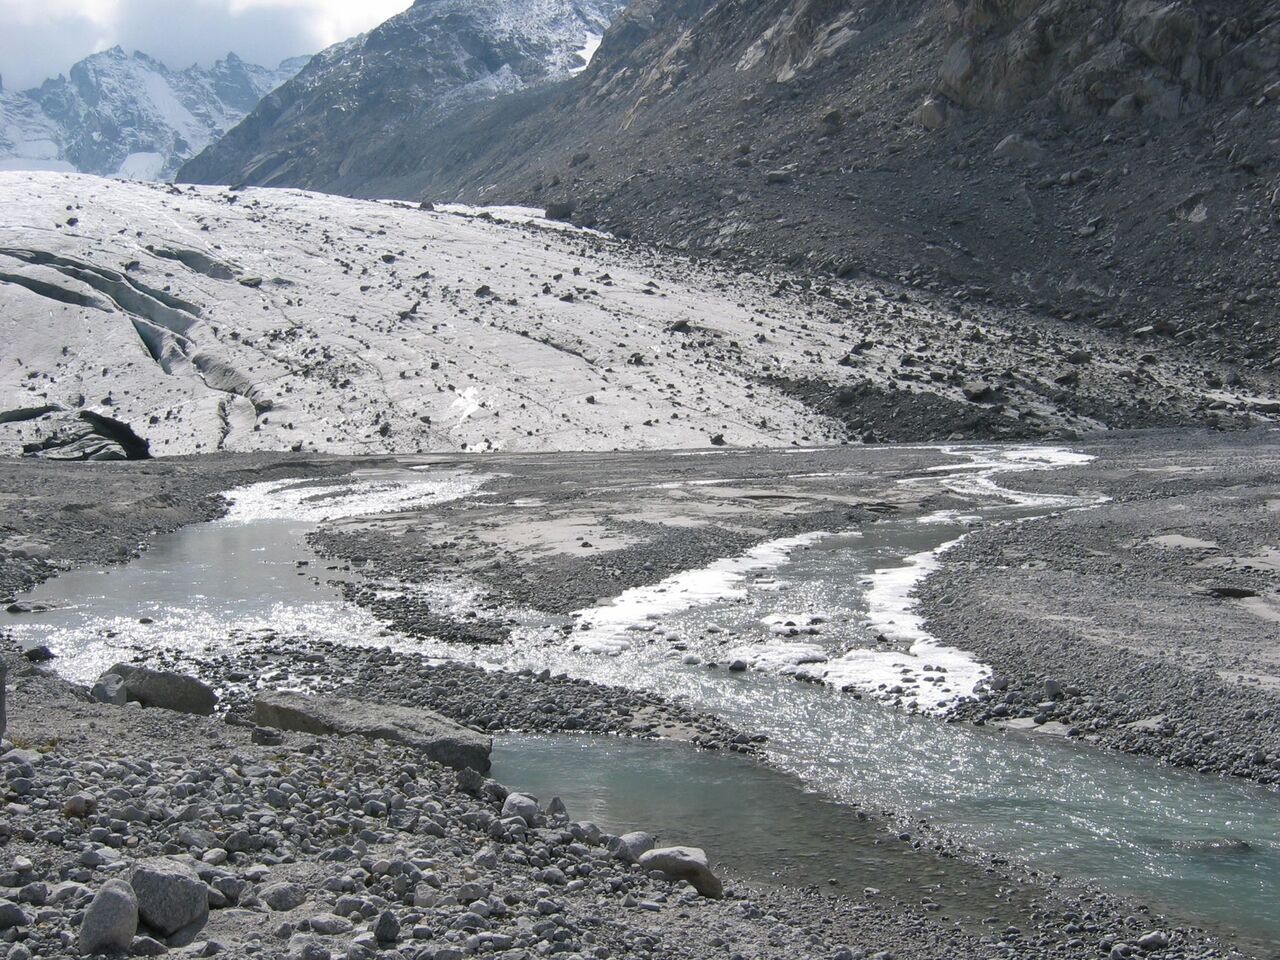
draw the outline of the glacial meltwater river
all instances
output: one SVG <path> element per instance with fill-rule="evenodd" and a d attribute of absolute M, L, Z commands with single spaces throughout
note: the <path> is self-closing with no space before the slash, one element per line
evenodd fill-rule
<path fill-rule="evenodd" d="M 494 775 L 513 787 L 565 798 L 572 814 L 614 829 L 654 827 L 669 841 L 697 843 L 744 876 L 809 884 L 839 879 L 844 893 L 879 884 L 866 873 L 866 838 L 855 829 L 857 808 L 922 819 L 962 842 L 1079 881 L 1147 901 L 1152 907 L 1241 938 L 1251 949 L 1280 955 L 1280 794 L 1254 785 L 1188 772 L 1050 737 L 1000 732 L 910 714 L 882 700 L 914 701 L 927 713 L 971 689 L 986 668 L 963 651 L 936 644 L 913 608 L 909 590 L 937 561 L 938 552 L 976 523 L 1007 521 L 1088 503 L 1013 493 L 996 482 L 1019 468 L 1071 461 L 1067 450 L 961 447 L 956 466 L 908 479 L 972 497 L 973 510 L 916 520 L 883 520 L 860 531 L 778 541 L 580 613 L 567 640 L 559 622 L 531 616 L 508 646 L 473 650 L 392 635 L 366 611 L 344 604 L 303 537 L 323 520 L 435 503 L 472 495 L 479 483 L 471 476 L 402 472 L 312 483 L 271 482 L 235 492 L 229 516 L 158 538 L 141 558 L 123 567 L 70 571 L 23 598 L 50 604 L 48 612 L 6 618 L 6 625 L 24 644 L 48 643 L 58 654 L 57 669 L 84 682 L 141 648 L 171 645 L 197 656 L 226 650 L 238 634 L 268 629 L 349 644 L 395 647 L 510 669 L 532 667 L 664 694 L 768 739 L 769 767 L 675 744 L 580 737 L 503 736 L 495 746 Z M 865 642 L 869 631 L 893 638 L 893 651 Z M 724 669 L 735 659 L 752 666 L 746 671 Z M 795 672 L 827 682 L 796 682 Z"/>

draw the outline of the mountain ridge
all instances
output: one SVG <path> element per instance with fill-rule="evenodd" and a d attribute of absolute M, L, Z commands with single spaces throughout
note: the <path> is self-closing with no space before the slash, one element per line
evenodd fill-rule
<path fill-rule="evenodd" d="M 260 185 L 296 185 L 302 182 L 340 193 L 343 181 L 368 169 L 381 169 L 391 162 L 406 131 L 426 136 L 443 121 L 468 105 L 523 91 L 580 72 L 623 0 L 421 0 L 375 29 L 322 51 L 293 79 L 274 92 L 222 139 L 183 166 L 178 177 L 187 182 L 209 183 L 251 181 Z"/>
<path fill-rule="evenodd" d="M 273 69 L 246 62 L 233 52 L 206 68 L 195 65 L 176 71 L 142 51 L 128 53 L 118 45 L 77 62 L 68 72 L 26 91 L 0 91 L 0 169 L 41 169 L 143 179 L 171 178 L 183 162 L 230 129 L 270 91 L 298 71 L 309 57 L 289 58 Z"/>

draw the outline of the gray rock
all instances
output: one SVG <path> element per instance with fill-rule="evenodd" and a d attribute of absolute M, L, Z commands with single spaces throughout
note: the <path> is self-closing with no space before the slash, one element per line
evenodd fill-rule
<path fill-rule="evenodd" d="M 536 799 L 524 794 L 512 793 L 505 799 L 501 813 L 501 817 L 520 817 L 532 827 L 540 817 L 540 809 Z"/>
<path fill-rule="evenodd" d="M 1169 946 L 1170 940 L 1167 934 L 1162 931 L 1150 931 L 1137 940 L 1138 947 L 1145 951 L 1149 951 L 1163 949 Z"/>
<path fill-rule="evenodd" d="M 458 791 L 469 795 L 479 797 L 484 787 L 485 779 L 480 772 L 466 766 L 456 773 L 456 783 Z"/>
<path fill-rule="evenodd" d="M 561 201 L 555 201 L 548 203 L 545 209 L 545 217 L 550 220 L 562 221 L 566 221 L 570 220 L 577 208 L 577 203 L 573 200 L 565 200 Z"/>
<path fill-rule="evenodd" d="M 6 689 L 7 677 L 7 666 L 0 660 L 0 740 L 4 737 L 7 726 L 6 705 L 7 687 Z"/>
<path fill-rule="evenodd" d="M 200 715 L 212 715 L 217 702 L 217 696 L 210 687 L 193 677 L 126 664 L 115 664 L 103 676 L 114 674 L 122 678 L 127 700 L 140 703 L 144 706 Z"/>
<path fill-rule="evenodd" d="M 401 926 L 395 914 L 390 911 L 383 911 L 379 916 L 373 928 L 373 934 L 377 942 L 384 944 L 396 943 L 400 938 Z"/>
<path fill-rule="evenodd" d="M 252 742 L 256 744 L 273 746 L 282 744 L 284 741 L 283 733 L 275 728 L 262 726 L 255 726 L 252 731 L 251 736 Z"/>
<path fill-rule="evenodd" d="M 130 955 L 136 957 L 162 956 L 168 953 L 168 946 L 149 936 L 139 936 L 134 939 L 129 949 Z"/>
<path fill-rule="evenodd" d="M 615 858 L 627 863 L 637 863 L 642 855 L 654 849 L 656 845 L 656 837 L 648 832 L 637 831 L 613 838 L 607 847 Z"/>
<path fill-rule="evenodd" d="M 308 922 L 309 929 L 315 933 L 328 936 L 344 934 L 350 932 L 353 928 L 351 921 L 331 913 L 321 913 L 310 918 Z"/>
<path fill-rule="evenodd" d="M 79 939 L 80 951 L 85 954 L 129 950 L 136 932 L 139 918 L 138 901 L 133 888 L 122 879 L 110 879 L 98 890 L 86 911 L 80 930 Z"/>
<path fill-rule="evenodd" d="M 313 697 L 295 693 L 270 693 L 259 696 L 255 703 L 255 722 L 260 725 L 326 736 L 356 736 L 402 743 L 416 750 L 428 759 L 459 770 L 469 767 L 481 772 L 489 770 L 492 740 L 428 710 L 406 708 L 331 697 Z"/>
<path fill-rule="evenodd" d="M 209 911 L 208 889 L 191 866 L 177 859 L 162 857 L 142 861 L 135 867 L 130 881 L 137 898 L 140 917 L 152 929 L 166 937 L 194 926 L 198 929 L 207 920 Z"/>
<path fill-rule="evenodd" d="M 259 896 L 272 910 L 282 912 L 294 909 L 301 905 L 306 899 L 305 891 L 300 885 L 295 883 L 282 882 L 269 885 L 260 892 Z"/>
<path fill-rule="evenodd" d="M 91 695 L 95 701 L 122 706 L 127 702 L 127 693 L 123 678 L 113 673 L 106 673 L 100 677 L 91 689 Z"/>
<path fill-rule="evenodd" d="M 557 796 L 552 798 L 547 805 L 544 812 L 546 817 L 550 820 L 555 820 L 561 822 L 567 822 L 568 818 L 568 813 L 567 808 L 561 798 Z"/>
<path fill-rule="evenodd" d="M 938 130 L 946 125 L 948 116 L 948 104 L 945 99 L 934 96 L 930 96 L 917 108 L 914 115 L 916 120 L 927 130 Z"/>
<path fill-rule="evenodd" d="M 718 900 L 723 896 L 723 885 L 710 869 L 705 852 L 699 848 L 685 847 L 667 847 L 647 851 L 638 858 L 639 865 L 646 870 L 658 871 L 673 879 L 688 881 L 702 896 Z"/>
<path fill-rule="evenodd" d="M 71 796 L 62 804 L 62 813 L 66 818 L 84 819 L 96 811 L 97 803 L 92 795 L 81 792 Z"/>
<path fill-rule="evenodd" d="M 1018 134 L 1010 134 L 1000 141 L 993 151 L 993 155 L 998 158 L 1024 161 L 1029 162 L 1037 162 L 1043 159 L 1046 152 L 1043 146 L 1036 142 Z"/>
<path fill-rule="evenodd" d="M 33 922 L 33 918 L 17 904 L 7 899 L 0 898 L 0 930 L 15 927 L 27 927 Z"/>

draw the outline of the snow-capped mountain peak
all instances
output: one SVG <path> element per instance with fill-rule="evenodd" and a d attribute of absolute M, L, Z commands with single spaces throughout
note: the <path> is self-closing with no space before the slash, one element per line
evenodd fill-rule
<path fill-rule="evenodd" d="M 421 0 L 368 33 L 336 44 L 317 55 L 296 77 L 252 111 L 239 126 L 182 169 L 180 179 L 206 183 L 241 182 L 270 185 L 299 185 L 345 193 L 345 183 L 375 169 L 390 182 L 405 174 L 402 161 L 417 154 L 412 144 L 424 140 L 448 142 L 447 122 L 463 112 L 485 102 L 547 86 L 584 69 L 609 26 L 624 7 L 624 0 Z"/>
<path fill-rule="evenodd" d="M 67 75 L 48 80 L 41 87 L 21 92 L 0 90 L 0 169 L 37 169 L 71 171 L 143 179 L 170 178 L 180 165 L 236 124 L 267 93 L 297 73 L 308 58 L 293 58 L 272 69 L 247 63 L 233 53 L 205 68 L 195 65 L 179 72 L 142 52 L 128 53 L 117 45 L 77 62 Z"/>

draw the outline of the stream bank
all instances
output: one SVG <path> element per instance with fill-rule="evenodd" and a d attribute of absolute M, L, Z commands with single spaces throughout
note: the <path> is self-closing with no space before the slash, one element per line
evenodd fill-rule
<path fill-rule="evenodd" d="M 927 491 L 914 481 L 922 474 L 945 466 L 944 475 L 956 475 L 954 457 L 926 448 L 907 448 L 900 451 L 878 451 L 883 461 L 869 468 L 864 451 L 786 451 L 748 461 L 732 455 L 713 463 L 709 458 L 670 458 L 652 463 L 660 469 L 641 480 L 629 468 L 635 462 L 624 457 L 621 471 L 615 463 L 611 481 L 606 474 L 566 476 L 582 463 L 555 468 L 564 472 L 559 480 L 539 475 L 539 465 L 523 460 L 518 480 L 499 476 L 465 498 L 419 504 L 396 502 L 394 514 L 386 518 L 370 513 L 334 517 L 325 527 L 356 543 L 373 535 L 388 543 L 398 538 L 400 550 L 354 554 L 332 571 L 304 568 L 288 571 L 295 580 L 322 587 L 322 580 L 373 583 L 379 593 L 405 593 L 410 579 L 378 580 L 388 564 L 426 542 L 437 543 L 460 562 L 446 566 L 437 559 L 433 569 L 453 574 L 449 567 L 497 571 L 512 553 L 501 545 L 501 538 L 516 530 L 527 567 L 546 561 L 563 574 L 572 572 L 575 565 L 595 568 L 597 577 L 607 577 L 634 590 L 659 584 L 682 566 L 680 552 L 663 549 L 679 540 L 681 525 L 694 520 L 724 526 L 730 538 L 735 530 L 754 531 L 757 537 L 808 529 L 829 524 L 839 508 L 847 518 L 865 514 L 894 518 L 888 526 L 914 524 L 917 531 L 926 529 L 917 521 L 949 516 L 952 523 L 972 523 L 972 502 L 964 490 L 973 483 L 936 485 Z M 384 653 L 373 656 L 358 648 L 373 643 L 375 647 L 404 645 L 397 657 L 420 660 L 422 653 L 479 659 L 490 663 L 504 659 L 510 668 L 512 651 L 502 647 L 422 647 L 414 637 L 398 641 L 396 633 L 371 620 L 352 629 L 357 633 L 343 649 L 369 668 L 363 672 L 336 653 L 323 654 L 324 644 L 307 636 L 291 639 L 281 634 L 261 638 L 264 654 L 280 658 L 278 681 L 291 681 L 296 674 L 339 672 L 341 683 L 358 677 L 373 699 L 407 680 L 395 678 L 404 668 Z M 512 646 L 518 658 L 548 658 L 558 667 L 568 652 L 554 637 L 571 638 L 574 632 L 563 611 L 549 611 L 538 635 L 530 637 L 517 609 L 480 589 L 459 593 L 460 578 L 427 595 L 430 607 L 450 598 L 454 605 L 445 612 L 464 620 L 481 602 L 506 619 L 517 640 Z M 684 631 L 678 639 L 662 638 L 672 645 L 672 656 L 661 661 L 672 669 L 667 678 L 717 675 L 705 665 L 712 661 L 692 642 L 706 636 L 714 649 L 723 635 L 704 628 L 715 624 L 666 624 Z M 594 658 L 595 665 L 605 664 L 609 669 L 594 675 L 575 658 L 573 670 L 581 675 L 577 685 L 588 698 L 604 687 L 581 683 L 581 679 L 605 680 L 625 658 Z M 661 527 L 672 539 L 646 543 L 639 529 L 626 526 L 637 514 L 652 526 Z M 458 692 L 458 709 L 466 709 L 468 674 L 459 673 L 438 687 Z M 479 717 L 472 706 L 468 720 L 505 729 L 519 722 L 518 715 Z M 787 576 L 752 576 L 744 586 L 749 598 L 756 589 L 772 595 L 769 580 L 785 583 Z M 631 553 L 638 573 L 630 578 L 624 566 L 609 567 L 610 553 L 625 554 L 643 545 L 640 551 Z M 778 696 L 792 703 L 797 691 L 816 690 L 779 677 Z M 428 469 L 427 474 L 459 464 L 439 461 L 401 465 Z M 658 685 L 688 703 L 695 702 L 678 683 Z M 655 687 L 652 678 L 645 682 L 630 681 L 632 696 L 644 699 L 643 690 Z M 520 522 L 495 535 L 503 526 L 502 517 L 520 511 Z M 532 503 L 527 488 L 541 483 L 544 494 L 540 503 Z M 825 693 L 824 698 L 848 704 L 858 703 L 851 697 Z M 592 729 L 591 710 L 575 720 L 587 720 L 583 728 Z M 750 716 L 736 726 L 753 733 Z M 970 537 L 989 529 L 1007 528 L 980 524 Z M 622 522 L 613 517 L 623 512 L 620 502 L 631 508 Z M 893 711 L 867 704 L 882 715 L 894 716 Z M 913 722 L 937 728 L 935 721 L 921 719 Z M 792 590 L 787 598 L 812 599 Z M 591 708 L 593 701 L 588 699 L 576 709 Z M 671 567 L 657 570 L 657 561 L 665 561 Z M 871 527 L 889 529 L 883 519 Z M 774 739 L 771 750 L 787 746 Z M 500 475 L 497 463 L 485 467 Z M 695 655 L 702 663 L 683 662 Z M 528 583 L 528 578 L 512 577 L 512 581 Z M 531 523 L 530 506 L 539 520 Z M 323 485 L 310 487 L 317 494 Z"/>

